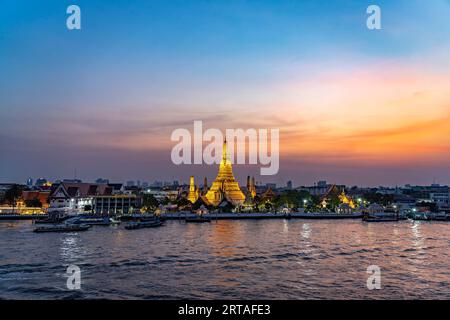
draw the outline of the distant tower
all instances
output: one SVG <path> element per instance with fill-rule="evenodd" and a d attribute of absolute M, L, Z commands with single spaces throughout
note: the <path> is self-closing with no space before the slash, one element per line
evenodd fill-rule
<path fill-rule="evenodd" d="M 198 189 L 195 185 L 194 175 L 190 177 L 189 193 L 187 199 L 192 203 L 196 202 L 198 198 Z"/>
<path fill-rule="evenodd" d="M 288 190 L 292 189 L 293 185 L 292 186 L 292 182 L 290 179 L 287 183 L 287 189 L 290 189 Z"/>

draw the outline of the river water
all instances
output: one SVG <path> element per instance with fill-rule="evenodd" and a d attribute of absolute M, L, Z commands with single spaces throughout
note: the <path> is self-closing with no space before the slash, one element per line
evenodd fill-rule
<path fill-rule="evenodd" d="M 165 226 L 153 229 L 125 230 L 122 225 L 115 227 L 93 227 L 87 232 L 37 234 L 32 232 L 33 226 L 29 221 L 0 222 L 0 298 L 13 299 L 216 299 L 450 299 L 450 223 L 432 222 L 365 223 L 358 220 L 346 221 L 319 220 L 226 220 L 204 224 L 189 224 L 179 221 L 167 221 Z M 68 275 L 65 271 L 69 265 L 77 265 L 81 271 L 81 290 L 69 290 L 66 284 Z M 371 265 L 378 265 L 381 271 L 381 290 L 369 290 L 366 284 L 368 276 L 367 267 Z"/>

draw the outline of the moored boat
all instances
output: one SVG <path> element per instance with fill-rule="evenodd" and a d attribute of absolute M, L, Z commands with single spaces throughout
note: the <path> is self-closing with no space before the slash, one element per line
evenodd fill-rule
<path fill-rule="evenodd" d="M 110 224 L 113 225 L 117 225 L 121 223 L 121 221 L 117 219 L 113 218 L 108 219 L 110 220 Z"/>
<path fill-rule="evenodd" d="M 72 223 L 75 224 L 83 224 L 88 225 L 109 226 L 111 223 L 109 217 L 91 217 L 87 216 L 89 217 L 82 217 L 72 218 L 74 219 Z"/>
<path fill-rule="evenodd" d="M 135 214 L 129 214 L 125 215 L 117 216 L 117 219 L 120 219 L 120 221 L 148 221 L 152 220 L 159 219 L 159 217 L 154 215 L 155 214 L 139 214 L 133 213 Z"/>
<path fill-rule="evenodd" d="M 363 221 L 368 222 L 395 222 L 399 221 L 399 218 L 395 216 L 390 217 L 386 216 L 385 217 L 369 216 L 364 216 L 363 219 Z"/>
<path fill-rule="evenodd" d="M 0 220 L 32 220 L 34 221 L 40 219 L 45 219 L 49 216 L 48 215 L 44 214 L 11 214 L 5 213 L 7 214 L 1 213 L 0 216 Z"/>
<path fill-rule="evenodd" d="M 414 212 L 409 215 L 409 217 L 410 219 L 420 221 L 427 221 L 431 220 L 429 212 Z"/>
<path fill-rule="evenodd" d="M 444 212 L 439 212 L 441 213 L 437 213 L 429 214 L 428 216 L 429 220 L 436 221 L 450 221 L 450 215 L 449 215 Z"/>
<path fill-rule="evenodd" d="M 36 224 L 56 224 L 61 223 L 70 218 L 71 217 L 66 216 L 64 217 L 50 217 L 42 219 L 37 219 L 33 220 L 33 223 Z"/>
<path fill-rule="evenodd" d="M 80 225 L 68 224 L 62 224 L 58 225 L 37 227 L 33 231 L 37 233 L 52 232 L 70 232 L 85 231 L 89 229 L 90 227 L 89 225 L 85 225 L 81 224 Z"/>
<path fill-rule="evenodd" d="M 153 228 L 158 227 L 163 225 L 163 222 L 162 222 L 158 220 L 156 221 L 137 222 L 132 222 L 126 225 L 124 229 L 131 230 L 146 228 Z"/>

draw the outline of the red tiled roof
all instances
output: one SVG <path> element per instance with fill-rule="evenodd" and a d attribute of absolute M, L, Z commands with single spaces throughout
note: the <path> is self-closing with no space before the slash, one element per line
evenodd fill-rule
<path fill-rule="evenodd" d="M 36 199 L 39 199 L 41 203 L 45 204 L 50 194 L 50 192 L 34 191 L 22 191 L 22 198 L 24 201 Z"/>
<path fill-rule="evenodd" d="M 113 191 L 111 187 L 106 184 L 102 184 L 80 183 L 62 183 L 62 185 L 65 189 L 70 197 L 85 197 L 99 195 L 111 195 Z"/>

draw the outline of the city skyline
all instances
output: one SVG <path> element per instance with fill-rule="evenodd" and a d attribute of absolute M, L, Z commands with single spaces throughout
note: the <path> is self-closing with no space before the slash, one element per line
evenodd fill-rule
<path fill-rule="evenodd" d="M 176 166 L 170 162 L 171 132 L 178 128 L 192 129 L 193 120 L 201 120 L 210 128 L 280 128 L 280 170 L 276 176 L 258 177 L 258 166 L 236 165 L 234 171 L 241 185 L 249 174 L 261 181 L 284 185 L 291 179 L 295 185 L 310 185 L 319 180 L 361 186 L 450 183 L 450 146 L 448 121 L 450 117 L 450 46 L 447 40 L 450 36 L 450 1 L 439 0 L 428 3 L 421 1 L 376 1 L 382 11 L 382 30 L 369 31 L 365 25 L 369 1 L 308 2 L 274 1 L 181 2 L 177 1 L 121 2 L 77 1 L 82 13 L 82 31 L 68 31 L 65 24 L 67 2 L 33 1 L 22 3 L 6 0 L 0 13 L 0 128 L 1 159 L 0 178 L 1 182 L 25 182 L 28 177 L 44 176 L 50 180 L 72 178 L 76 169 L 78 178 L 88 182 L 104 176 L 112 181 L 142 180 L 178 180 L 187 182 L 191 175 L 213 181 L 217 166 L 184 165 Z"/>

